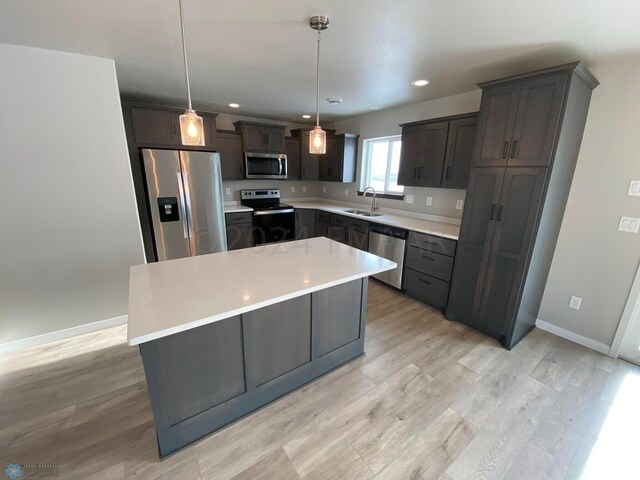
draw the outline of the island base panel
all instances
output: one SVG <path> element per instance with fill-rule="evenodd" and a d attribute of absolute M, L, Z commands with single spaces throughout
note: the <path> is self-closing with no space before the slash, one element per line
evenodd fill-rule
<path fill-rule="evenodd" d="M 164 457 L 250 413 L 363 354 L 366 316 L 367 277 L 319 291 L 190 330 L 145 343 L 140 346 L 156 428 L 160 458 Z"/>

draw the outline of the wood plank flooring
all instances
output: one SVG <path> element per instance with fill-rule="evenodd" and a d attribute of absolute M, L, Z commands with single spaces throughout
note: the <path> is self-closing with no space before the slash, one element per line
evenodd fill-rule
<path fill-rule="evenodd" d="M 0 356 L 0 468 L 9 463 L 61 465 L 61 479 L 207 479 L 226 480 L 373 479 L 554 479 L 640 479 L 640 463 L 634 450 L 640 428 L 640 368 L 612 359 L 542 331 L 536 330 L 510 352 L 474 330 L 445 320 L 440 312 L 377 282 L 370 282 L 365 355 L 160 462 L 157 455 L 153 422 L 139 350 L 126 346 L 126 327 L 118 327 Z"/>

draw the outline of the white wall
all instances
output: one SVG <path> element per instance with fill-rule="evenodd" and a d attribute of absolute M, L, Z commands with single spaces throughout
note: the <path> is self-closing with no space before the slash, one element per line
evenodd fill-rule
<path fill-rule="evenodd" d="M 640 260 L 640 235 L 616 231 L 620 216 L 640 217 L 640 197 L 626 196 L 630 180 L 640 180 L 640 154 L 638 148 L 640 133 L 640 94 L 638 88 L 640 77 L 640 54 L 611 60 L 594 65 L 589 68 L 602 84 L 594 90 L 581 149 L 559 238 L 539 315 L 540 319 L 602 344 L 611 344 Z M 584 298 L 579 312 L 568 308 L 570 294 Z"/>
<path fill-rule="evenodd" d="M 2 150 L 0 169 L 0 203 L 2 207 L 2 231 L 0 235 L 0 344 L 120 316 L 127 314 L 129 266 L 145 262 L 136 211 L 114 62 L 106 59 L 39 49 L 0 44 L 1 90 L 0 143 Z"/>
<path fill-rule="evenodd" d="M 428 119 L 472 112 L 479 110 L 481 91 L 477 90 L 467 93 L 409 105 L 387 109 L 348 119 L 335 122 L 326 127 L 337 129 L 337 133 L 354 133 L 359 134 L 357 181 L 360 181 L 363 147 L 363 140 L 366 139 L 401 134 L 401 128 L 399 124 Z M 414 195 L 414 204 L 410 205 L 398 200 L 380 200 L 380 206 L 460 219 L 463 211 L 456 209 L 456 200 L 464 200 L 466 190 L 414 187 L 405 187 L 405 195 Z M 321 185 L 328 191 L 322 196 L 351 202 L 370 203 L 370 199 L 357 196 L 357 191 L 360 187 L 359 183 L 349 184 L 340 184 L 325 182 Z M 431 196 L 433 200 L 432 206 L 426 206 L 426 196 Z M 348 189 L 348 195 L 344 194 Z"/>

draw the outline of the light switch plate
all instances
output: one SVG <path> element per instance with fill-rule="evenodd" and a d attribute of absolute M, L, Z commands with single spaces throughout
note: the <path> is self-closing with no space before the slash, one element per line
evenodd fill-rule
<path fill-rule="evenodd" d="M 581 305 L 582 297 L 572 296 L 571 295 L 569 303 L 569 307 L 576 310 L 579 310 Z"/>
<path fill-rule="evenodd" d="M 409 204 L 413 204 L 414 202 L 414 195 L 407 195 L 406 198 L 406 203 Z"/>
<path fill-rule="evenodd" d="M 230 195 L 231 194 L 231 190 L 228 186 L 226 189 L 225 187 L 225 191 L 226 195 Z"/>
<path fill-rule="evenodd" d="M 640 180 L 634 180 L 630 182 L 628 193 L 629 196 L 640 196 Z"/>
<path fill-rule="evenodd" d="M 296 188 L 295 186 L 291 186 L 291 193 L 295 193 L 296 192 Z"/>
<path fill-rule="evenodd" d="M 323 193 L 327 193 L 327 188 L 325 187 L 323 187 Z"/>
<path fill-rule="evenodd" d="M 345 196 L 348 196 L 349 195 L 349 191 L 350 190 L 346 189 L 344 191 Z"/>
<path fill-rule="evenodd" d="M 306 193 L 307 192 L 307 188 L 308 187 L 304 186 L 302 188 L 303 193 Z"/>
<path fill-rule="evenodd" d="M 431 206 L 433 202 L 432 196 L 431 198 L 430 196 L 426 198 L 426 204 L 427 206 Z"/>
<path fill-rule="evenodd" d="M 619 231 L 631 233 L 638 233 L 640 226 L 640 218 L 628 217 L 623 216 L 620 219 L 618 230 Z"/>
<path fill-rule="evenodd" d="M 456 203 L 456 209 L 461 210 L 463 209 L 463 204 L 464 204 L 463 200 L 457 200 Z"/>

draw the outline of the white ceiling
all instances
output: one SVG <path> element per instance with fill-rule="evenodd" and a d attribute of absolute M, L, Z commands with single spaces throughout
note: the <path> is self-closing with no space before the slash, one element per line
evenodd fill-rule
<path fill-rule="evenodd" d="M 343 104 L 331 108 L 324 100 L 320 112 L 326 120 L 368 112 L 373 104 L 385 107 L 416 102 L 472 90 L 478 82 L 568 61 L 583 60 L 588 65 L 608 55 L 636 55 L 640 50 L 640 0 L 276 0 L 185 0 L 185 17 L 194 107 L 202 109 L 299 121 L 302 113 L 313 113 L 315 106 L 315 32 L 308 27 L 308 18 L 315 14 L 328 14 L 332 25 L 323 35 L 321 58 L 321 97 L 343 96 Z M 114 58 L 121 90 L 125 98 L 159 101 L 181 107 L 185 102 L 179 23 L 178 0 L 0 0 L 0 42 Z M 411 87 L 411 80 L 427 77 L 432 83 L 424 88 Z M 232 110 L 226 105 L 231 101 L 241 103 L 241 110 Z"/>

